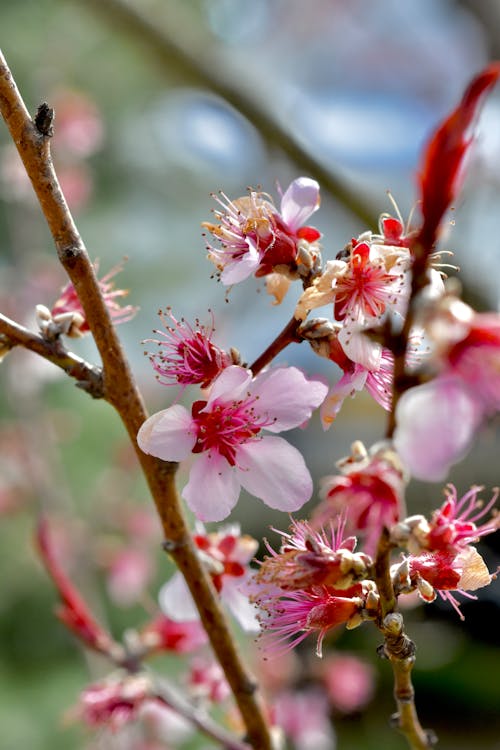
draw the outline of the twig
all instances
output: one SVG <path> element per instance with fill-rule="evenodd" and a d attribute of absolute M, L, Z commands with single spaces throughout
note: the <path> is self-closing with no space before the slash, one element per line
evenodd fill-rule
<path fill-rule="evenodd" d="M 364 195 L 361 200 L 359 191 L 351 189 L 345 181 L 328 169 L 303 146 L 293 132 L 270 111 L 268 102 L 277 98 L 272 91 L 265 97 L 263 93 L 264 82 L 253 77 L 247 66 L 242 71 L 234 60 L 229 61 L 210 41 L 207 34 L 198 29 L 199 25 L 185 3 L 164 4 L 161 11 L 163 22 L 160 29 L 157 19 L 149 18 L 126 0 L 87 0 L 85 6 L 92 5 L 111 20 L 114 28 L 118 25 L 142 42 L 147 53 L 155 55 L 168 70 L 181 70 L 181 74 L 195 85 L 206 87 L 223 98 L 243 115 L 256 129 L 269 146 L 283 152 L 304 173 L 318 180 L 325 191 L 361 221 L 365 228 L 377 226 L 377 212 Z"/>
<path fill-rule="evenodd" d="M 291 343 L 300 343 L 303 339 L 297 335 L 297 330 L 303 322 L 293 317 L 273 341 L 266 349 L 253 363 L 250 368 L 254 376 L 266 366 L 287 346 Z"/>
<path fill-rule="evenodd" d="M 183 512 L 175 484 L 176 464 L 162 461 L 143 453 L 137 446 L 136 437 L 138 430 L 147 417 L 144 405 L 100 290 L 93 266 L 71 216 L 57 179 L 50 155 L 49 136 L 39 131 L 32 119 L 18 91 L 4 57 L 0 54 L 0 109 L 31 180 L 50 230 L 61 262 L 68 274 L 79 297 L 103 363 L 104 397 L 118 412 L 134 446 L 159 514 L 165 536 L 175 544 L 171 554 L 185 578 L 212 646 L 223 669 L 247 728 L 249 743 L 258 750 L 271 750 L 272 742 L 262 707 L 255 692 L 257 687 L 242 662 L 210 579 L 197 555 Z"/>
<path fill-rule="evenodd" d="M 398 711 L 392 718 L 392 723 L 405 737 L 411 750 L 429 750 L 435 743 L 435 737 L 433 733 L 422 728 L 416 711 L 411 674 L 415 658 L 415 645 L 404 631 L 404 623 L 401 614 L 395 611 L 397 603 L 390 574 L 390 555 L 393 548 L 388 530 L 384 528 L 380 538 L 375 561 L 375 578 L 380 598 L 381 617 L 378 626 L 384 637 L 384 643 L 379 649 L 379 654 L 390 661 L 394 676 L 394 695 Z"/>
<path fill-rule="evenodd" d="M 153 684 L 151 690 L 151 694 L 177 713 L 182 716 L 199 729 L 207 736 L 217 741 L 227 750 L 249 750 L 249 745 L 238 740 L 231 734 L 222 728 L 207 714 L 199 707 L 193 705 L 176 691 L 173 688 L 165 679 L 161 679 L 148 671 L 147 674 L 152 680 Z"/>
<path fill-rule="evenodd" d="M 1 314 L 0 315 L 0 334 L 11 347 L 20 346 L 39 355 L 62 369 L 71 377 L 77 380 L 77 385 L 95 398 L 102 398 L 104 394 L 102 373 L 100 369 L 67 350 L 59 338 L 49 341 L 42 336 L 31 331 Z"/>

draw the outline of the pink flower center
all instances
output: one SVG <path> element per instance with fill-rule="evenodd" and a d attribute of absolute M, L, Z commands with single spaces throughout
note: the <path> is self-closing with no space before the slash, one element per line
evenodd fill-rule
<path fill-rule="evenodd" d="M 374 264 L 369 258 L 370 248 L 366 243 L 360 243 L 353 249 L 349 269 L 343 278 L 339 279 L 335 288 L 336 292 L 335 301 L 335 318 L 340 321 L 351 311 L 355 310 L 369 317 L 375 317 L 384 313 L 388 300 L 388 296 L 392 290 L 387 287 L 394 284 L 395 278 L 387 273 L 382 262 Z"/>
<path fill-rule="evenodd" d="M 256 414 L 253 407 L 256 399 L 248 398 L 247 400 L 228 403 L 214 403 L 211 411 L 203 411 L 207 405 L 207 401 L 196 401 L 192 407 L 192 415 L 197 433 L 197 438 L 193 453 L 199 453 L 214 450 L 226 459 L 232 467 L 236 464 L 236 454 L 239 446 L 255 438 L 262 428 L 272 423 L 272 421 L 261 415 Z"/>

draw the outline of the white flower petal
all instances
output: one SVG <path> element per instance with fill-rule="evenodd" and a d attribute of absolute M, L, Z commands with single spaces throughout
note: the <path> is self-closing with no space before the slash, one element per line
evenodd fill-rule
<path fill-rule="evenodd" d="M 258 610 L 249 600 L 249 596 L 244 592 L 246 581 L 242 576 L 238 578 L 225 576 L 223 580 L 223 584 L 221 592 L 221 599 L 226 605 L 245 632 L 259 632 L 260 626 L 257 618 Z"/>
<path fill-rule="evenodd" d="M 158 595 L 160 607 L 163 613 L 168 617 L 177 622 L 199 620 L 199 614 L 184 578 L 180 572 L 176 572 L 161 588 Z"/>
<path fill-rule="evenodd" d="M 362 332 L 357 324 L 350 325 L 347 321 L 338 334 L 338 340 L 347 356 L 354 362 L 362 365 L 371 371 L 375 371 L 379 369 L 382 356 L 382 348 L 380 344 L 372 340 Z M 373 321 L 373 327 L 377 327 L 381 322 L 375 319 Z M 367 327 L 370 327 L 369 322 Z"/>
<path fill-rule="evenodd" d="M 167 409 L 154 414 L 145 421 L 138 432 L 137 439 L 138 444 L 142 451 L 146 453 L 168 461 L 180 461 L 187 457 L 194 447 L 196 440 L 196 433 L 190 413 L 182 405 L 173 405 Z"/>
<path fill-rule="evenodd" d="M 240 484 L 234 468 L 230 466 L 226 459 L 214 452 L 202 453 L 191 468 L 188 484 L 184 487 L 182 495 L 198 519 L 204 521 L 220 521 L 227 517 L 237 502 L 240 492 Z"/>
<path fill-rule="evenodd" d="M 306 502 L 310 499 L 313 487 L 312 480 L 301 453 L 281 437 L 267 436 L 259 440 L 251 441 L 239 447 L 237 459 L 238 463 L 237 470 L 239 480 L 244 488 L 249 492 L 264 501 L 269 506 L 287 512 L 296 511 Z"/>
<path fill-rule="evenodd" d="M 315 180 L 305 177 L 299 177 L 291 183 L 283 195 L 281 202 L 281 217 L 291 231 L 295 231 L 318 209 L 320 204 L 319 185 Z"/>
<path fill-rule="evenodd" d="M 348 396 L 353 395 L 355 391 L 360 391 L 365 385 L 368 373 L 368 371 L 358 366 L 353 372 L 345 373 L 336 384 L 333 385 L 322 405 L 321 404 L 320 415 L 323 428 L 326 430 L 331 426 L 342 406 L 343 402 Z"/>
<path fill-rule="evenodd" d="M 403 461 L 413 476 L 426 481 L 441 481 L 445 479 L 451 466 L 461 460 L 469 450 L 476 431 L 482 418 L 482 411 L 478 402 L 458 378 L 442 377 L 411 389 L 405 392 L 398 403 L 396 414 L 397 427 L 394 436 L 394 444 Z"/>
<path fill-rule="evenodd" d="M 248 252 L 232 261 L 227 262 L 221 274 L 221 280 L 223 284 L 230 285 L 241 282 L 253 274 L 257 269 L 260 262 L 258 250 L 251 241 L 247 238 Z"/>
<path fill-rule="evenodd" d="M 300 369 L 293 367 L 278 367 L 270 370 L 258 376 L 249 387 L 251 394 L 257 397 L 258 401 L 255 405 L 255 411 L 262 415 L 266 415 L 275 420 L 272 425 L 267 425 L 266 429 L 272 432 L 279 432 L 299 426 L 309 419 L 314 409 L 320 406 L 328 391 L 328 386 L 318 379 L 308 379 Z"/>

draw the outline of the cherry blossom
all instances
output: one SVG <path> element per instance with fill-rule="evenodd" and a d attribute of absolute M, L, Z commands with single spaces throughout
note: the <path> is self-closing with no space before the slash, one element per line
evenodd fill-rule
<path fill-rule="evenodd" d="M 204 521 L 219 521 L 228 516 L 238 499 L 241 486 L 271 507 L 286 511 L 298 510 L 310 497 L 312 492 L 312 480 L 300 452 L 281 437 L 261 436 L 262 429 L 275 433 L 302 425 L 321 403 L 327 393 L 327 386 L 318 380 L 308 379 L 296 368 L 276 368 L 260 374 L 253 379 L 250 371 L 235 365 L 224 369 L 214 382 L 207 400 L 195 401 L 190 414 L 182 405 L 175 405 L 152 416 L 142 425 L 137 438 L 142 451 L 168 461 L 180 461 L 194 453 L 196 459 L 191 469 L 188 483 L 181 493 L 197 517 Z"/>
<path fill-rule="evenodd" d="M 250 632 L 258 630 L 255 607 L 248 600 L 248 584 L 250 573 L 249 563 L 257 551 L 258 541 L 247 535 L 242 535 L 237 524 L 219 528 L 219 531 L 207 533 L 200 523 L 193 538 L 201 558 L 222 600 L 230 610 L 243 629 Z M 162 611 L 174 621 L 195 621 L 200 618 L 184 578 L 180 572 L 176 572 L 172 577 L 160 590 L 159 600 Z"/>
<path fill-rule="evenodd" d="M 77 293 L 72 283 L 68 283 L 61 291 L 59 298 L 54 304 L 48 315 L 42 315 L 45 310 L 41 305 L 38 317 L 41 322 L 42 330 L 48 327 L 59 326 L 61 332 L 70 337 L 78 337 L 88 333 L 90 329 L 82 306 Z M 100 289 L 109 312 L 115 324 L 127 322 L 133 318 L 139 309 L 131 305 L 121 306 L 118 300 L 128 295 L 128 290 L 115 289 L 113 279 L 122 269 L 122 265 L 117 265 L 98 281 Z M 97 274 L 98 268 L 98 263 L 94 262 L 94 267 Z"/>
<path fill-rule="evenodd" d="M 396 413 L 397 426 L 394 436 L 395 445 L 405 464 L 414 477 L 428 481 L 438 481 L 446 478 L 449 468 L 463 458 L 469 450 L 478 429 L 487 417 L 500 410 L 500 391 L 498 374 L 500 370 L 500 316 L 496 313 L 476 313 L 451 295 L 447 295 L 428 311 L 427 331 L 436 348 L 434 364 L 440 370 L 438 376 L 429 382 L 408 390 L 399 400 Z"/>
<path fill-rule="evenodd" d="M 152 702 L 157 703 L 151 696 L 151 686 L 148 678 L 143 675 L 132 675 L 119 674 L 109 677 L 104 681 L 89 686 L 80 694 L 80 701 L 75 713 L 81 720 L 93 728 L 108 727 L 111 731 L 116 732 L 126 724 L 137 719 L 141 708 L 146 703 Z"/>
<path fill-rule="evenodd" d="M 269 653 L 278 655 L 284 651 L 294 648 L 312 633 L 317 633 L 316 655 L 321 657 L 323 641 L 329 630 L 344 623 L 349 629 L 355 627 L 362 622 L 368 596 L 374 593 L 374 584 L 370 581 L 363 581 L 343 590 L 338 590 L 330 586 L 322 585 L 294 591 L 285 591 L 277 587 L 262 587 L 258 593 L 253 594 L 253 598 L 261 610 L 262 643 Z M 371 596 L 371 603 L 376 604 Z"/>
<path fill-rule="evenodd" d="M 368 454 L 361 443 L 357 442 L 352 446 L 352 455 L 338 462 L 339 474 L 325 477 L 321 481 L 320 495 L 322 499 L 313 516 L 313 525 L 323 525 L 339 513 L 345 513 L 348 528 L 357 534 L 362 534 L 364 539 L 363 549 L 369 555 L 373 555 L 383 526 L 389 527 L 399 520 L 406 482 L 406 476 L 397 455 L 389 446 L 383 443 L 373 446 Z"/>
<path fill-rule="evenodd" d="M 154 331 L 163 337 L 159 340 L 148 339 L 146 343 L 154 343 L 158 345 L 158 351 L 149 355 L 150 360 L 160 382 L 166 385 L 180 385 L 184 387 L 190 384 L 198 384 L 203 388 L 208 387 L 224 368 L 232 364 L 236 364 L 231 356 L 215 345 L 212 341 L 212 337 L 214 330 L 213 318 L 210 326 L 205 326 L 196 321 L 194 328 L 184 320 L 178 321 L 167 307 L 166 314 L 174 325 L 167 325 L 162 310 L 159 314 L 165 325 L 165 331 L 158 330 Z"/>
<path fill-rule="evenodd" d="M 314 246 L 321 234 L 312 227 L 302 225 L 319 207 L 319 184 L 308 177 L 300 177 L 293 181 L 282 196 L 279 213 L 268 194 L 251 191 L 249 196 L 231 200 L 223 194 L 216 198 L 220 208 L 214 212 L 217 223 L 205 222 L 203 225 L 219 243 L 220 247 L 208 246 L 209 257 L 219 270 L 222 283 L 230 285 L 242 281 L 252 275 L 263 276 L 269 274 L 277 267 L 288 267 L 288 271 L 296 274 L 301 264 L 305 264 L 305 271 L 310 272 L 308 267 L 320 253 Z"/>
<path fill-rule="evenodd" d="M 274 720 L 278 726 L 282 728 L 287 738 L 293 742 L 294 750 L 331 750 L 335 745 L 335 736 L 329 717 L 329 707 L 327 697 L 317 688 L 309 688 L 299 691 L 284 691 L 276 697 L 273 708 Z"/>
<path fill-rule="evenodd" d="M 332 523 L 329 534 L 324 529 L 316 530 L 308 522 L 292 520 L 289 533 L 278 531 L 282 538 L 281 548 L 278 553 L 266 542 L 270 556 L 265 558 L 255 576 L 255 581 L 260 584 L 277 586 L 284 590 L 294 590 L 315 585 L 331 585 L 339 589 L 349 588 L 355 582 L 366 578 L 371 559 L 363 553 L 355 553 L 356 537 L 343 538 L 345 522 L 341 517 L 336 530 Z"/>

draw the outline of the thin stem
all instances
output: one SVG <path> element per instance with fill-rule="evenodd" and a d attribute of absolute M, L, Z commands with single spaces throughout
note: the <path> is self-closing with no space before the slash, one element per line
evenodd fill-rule
<path fill-rule="evenodd" d="M 272 750 L 272 741 L 262 707 L 256 693 L 255 682 L 243 664 L 211 581 L 196 552 L 175 485 L 176 464 L 162 461 L 143 453 L 137 446 L 136 437 L 138 430 L 147 417 L 146 409 L 101 293 L 94 269 L 71 215 L 59 185 L 52 163 L 49 144 L 50 139 L 46 121 L 42 133 L 30 117 L 4 58 L 0 52 L 0 109 L 32 183 L 53 238 L 60 259 L 77 292 L 102 360 L 104 397 L 118 412 L 134 446 L 161 520 L 165 536 L 171 547 L 171 554 L 185 578 L 212 646 L 223 669 L 245 723 L 250 744 L 258 750 Z"/>
<path fill-rule="evenodd" d="M 405 737 L 411 750 L 429 750 L 435 743 L 435 738 L 432 732 L 422 729 L 417 713 L 414 700 L 414 690 L 411 679 L 411 674 L 415 659 L 415 646 L 412 640 L 405 634 L 403 617 L 396 610 L 397 603 L 390 573 L 390 558 L 393 547 L 388 530 L 384 527 L 379 542 L 374 566 L 375 575 L 380 601 L 381 616 L 378 626 L 384 637 L 384 642 L 379 650 L 379 654 L 390 661 L 394 676 L 394 695 L 398 711 L 393 718 L 393 724 Z"/>
<path fill-rule="evenodd" d="M 210 737 L 216 741 L 227 750 L 249 750 L 249 745 L 238 740 L 231 734 L 218 725 L 215 721 L 198 706 L 194 706 L 182 696 L 164 679 L 162 679 L 148 672 L 148 676 L 152 679 L 153 683 L 151 694 L 177 713 L 185 718 L 192 724 L 203 732 L 206 736 Z"/>
<path fill-rule="evenodd" d="M 85 5 L 91 5 L 110 19 L 114 30 L 118 24 L 142 43 L 147 53 L 155 55 L 169 72 L 178 71 L 194 85 L 205 87 L 223 98 L 243 115 L 256 129 L 269 146 L 285 153 L 296 166 L 309 176 L 316 178 L 327 192 L 339 203 L 359 219 L 365 227 L 375 227 L 377 212 L 359 192 L 349 187 L 346 181 L 328 169 L 305 147 L 284 122 L 285 118 L 279 118 L 270 110 L 269 102 L 278 100 L 279 92 L 269 91 L 270 79 L 256 78 L 247 64 L 244 68 L 233 59 L 229 60 L 210 40 L 208 34 L 200 29 L 199 20 L 194 17 L 186 3 L 167 3 L 162 6 L 161 23 L 125 0 L 86 0 Z"/>
<path fill-rule="evenodd" d="M 6 317 L 0 313 L 0 334 L 11 347 L 20 346 L 39 355 L 65 371 L 71 377 L 78 381 L 77 385 L 88 392 L 95 398 L 101 398 L 104 394 L 102 373 L 100 369 L 67 350 L 60 339 L 48 340 L 39 334 L 35 333 Z"/>
<path fill-rule="evenodd" d="M 293 317 L 286 325 L 274 340 L 258 358 L 254 362 L 250 367 L 251 371 L 255 375 L 271 362 L 277 355 L 291 343 L 299 343 L 303 340 L 297 334 L 297 330 L 303 322 Z"/>

